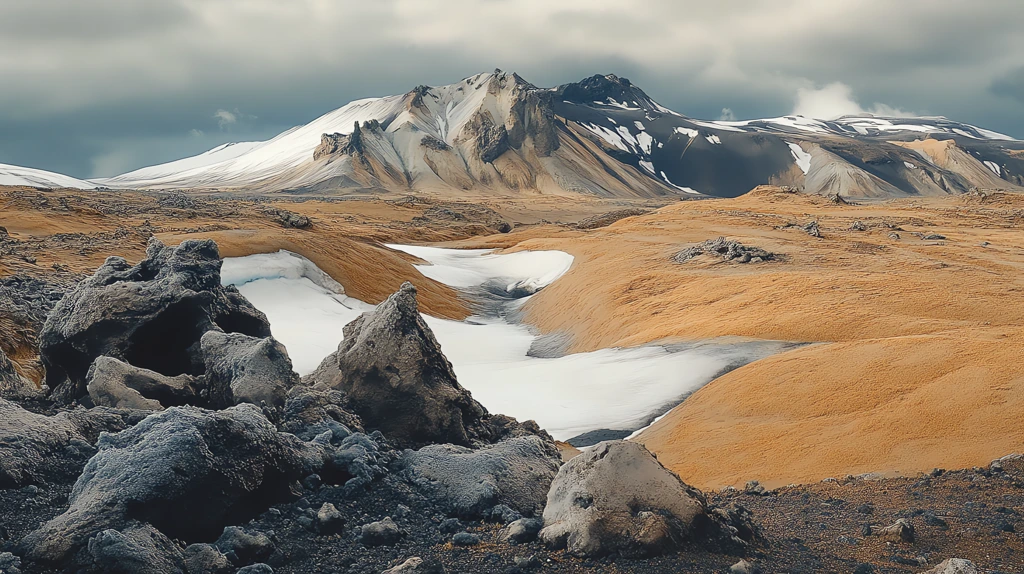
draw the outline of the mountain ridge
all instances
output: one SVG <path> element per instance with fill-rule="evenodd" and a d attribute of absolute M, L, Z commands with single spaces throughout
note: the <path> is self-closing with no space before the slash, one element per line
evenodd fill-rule
<path fill-rule="evenodd" d="M 456 195 L 471 189 L 494 194 L 543 193 L 622 198 L 675 198 L 740 195 L 761 184 L 788 185 L 812 193 L 871 198 L 962 193 L 975 188 L 1021 190 L 1024 183 L 1024 144 L 1001 133 L 938 117 L 895 118 L 863 114 L 825 121 L 793 115 L 742 121 L 698 120 L 664 107 L 627 79 L 612 74 L 596 75 L 552 88 L 539 88 L 516 74 L 495 70 L 440 87 L 418 86 L 404 94 L 357 100 L 266 141 L 225 144 L 199 155 L 136 170 L 110 178 L 78 181 L 91 186 L 145 189 L 191 189 L 303 194 L 418 192 Z M 924 151 L 938 147 L 930 142 L 952 142 L 957 161 L 939 161 Z M 30 184 L 48 183 L 37 175 Z M 53 183 L 65 181 L 53 173 Z"/>

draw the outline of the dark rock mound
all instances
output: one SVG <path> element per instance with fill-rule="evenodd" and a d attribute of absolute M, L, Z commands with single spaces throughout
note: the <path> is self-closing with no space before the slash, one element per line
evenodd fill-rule
<path fill-rule="evenodd" d="M 287 210 L 275 208 L 270 208 L 263 211 L 267 215 L 272 219 L 284 227 L 298 229 L 307 229 L 312 226 L 312 222 L 309 217 L 304 215 L 295 213 Z"/>
<path fill-rule="evenodd" d="M 522 515 L 539 514 L 544 505 L 550 485 L 558 470 L 561 460 L 553 443 L 536 436 L 523 436 L 506 440 L 494 445 L 474 450 L 453 445 L 431 445 L 416 451 L 406 451 L 396 464 L 408 481 L 427 493 L 450 513 L 467 518 L 489 517 L 494 506 L 503 505 Z"/>
<path fill-rule="evenodd" d="M 695 257 L 705 254 L 716 255 L 727 261 L 734 261 L 740 263 L 757 263 L 777 259 L 776 255 L 756 247 L 746 246 L 738 242 L 719 237 L 684 249 L 676 253 L 672 258 L 675 263 L 684 263 Z"/>
<path fill-rule="evenodd" d="M 0 398 L 0 489 L 24 486 L 28 484 L 39 484 L 52 480 L 71 479 L 79 473 L 86 462 L 95 452 L 93 445 L 102 431 L 115 432 L 126 428 L 133 418 L 128 414 L 107 409 L 77 409 L 52 416 L 46 416 L 30 412 L 11 402 Z"/>
<path fill-rule="evenodd" d="M 566 548 L 570 554 L 581 556 L 597 556 L 616 553 L 626 556 L 650 556 L 678 550 L 684 542 L 700 537 L 715 521 L 709 514 L 706 500 L 701 492 L 686 485 L 674 474 L 666 469 L 641 444 L 624 441 L 608 441 L 600 444 L 563 465 L 552 483 L 543 516 L 545 526 L 540 533 L 541 540 L 553 548 Z"/>
<path fill-rule="evenodd" d="M 196 397 L 195 378 L 185 374 L 172 377 L 166 376 L 151 370 L 138 368 L 108 356 L 102 356 L 97 358 L 89 368 L 86 378 L 89 396 L 94 405 L 118 408 L 148 410 L 161 410 L 166 406 L 176 406 L 186 404 Z"/>
<path fill-rule="evenodd" d="M 493 442 L 509 436 L 542 432 L 531 422 L 521 424 L 508 417 L 492 416 L 459 383 L 432 332 L 418 312 L 415 288 L 408 282 L 373 311 L 364 314 L 344 327 L 344 338 L 336 352 L 326 357 L 317 370 L 306 378 L 308 382 L 342 390 L 346 394 L 347 409 L 358 415 L 368 429 L 377 429 L 401 447 L 414 447 L 439 443 L 470 445 L 472 441 Z"/>
<path fill-rule="evenodd" d="M 103 530 L 88 540 L 86 550 L 88 557 L 84 570 L 100 573 L 119 574 L 165 574 L 186 572 L 184 556 L 175 543 L 150 525 L 135 522 L 120 530 L 112 529 Z"/>
<path fill-rule="evenodd" d="M 40 335 L 40 355 L 46 370 L 46 381 L 55 399 L 68 402 L 86 395 L 87 371 L 97 357 L 104 355 L 169 376 L 202 374 L 203 361 L 199 351 L 199 339 L 208 331 L 236 332 L 258 337 L 271 335 L 266 317 L 245 300 L 235 288 L 220 286 L 220 255 L 214 241 L 186 241 L 176 247 L 167 247 L 152 237 L 145 260 L 132 267 L 122 258 L 112 256 L 92 275 L 66 294 L 49 315 Z"/>
<path fill-rule="evenodd" d="M 122 530 L 137 521 L 147 523 L 168 537 L 188 541 L 210 540 L 217 536 L 225 525 L 243 522 L 288 494 L 289 484 L 319 470 L 323 462 L 323 449 L 278 432 L 256 406 L 245 404 L 214 413 L 190 407 L 176 407 L 151 415 L 127 431 L 100 436 L 97 453 L 88 463 L 71 492 L 68 510 L 25 537 L 20 544 L 21 553 L 32 560 L 53 564 L 66 564 L 85 548 L 89 539 L 107 529 Z"/>

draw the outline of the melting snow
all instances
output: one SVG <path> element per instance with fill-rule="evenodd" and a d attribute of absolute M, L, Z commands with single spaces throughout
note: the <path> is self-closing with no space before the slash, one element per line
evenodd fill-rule
<path fill-rule="evenodd" d="M 642 168 L 652 174 L 656 173 L 652 162 L 640 160 L 639 164 Z"/>
<path fill-rule="evenodd" d="M 692 139 L 698 137 L 699 133 L 698 130 L 682 127 L 677 127 L 673 129 L 676 133 L 684 135 Z"/>
<path fill-rule="evenodd" d="M 718 136 L 713 134 L 711 135 L 705 136 L 705 139 L 710 143 L 716 145 L 721 145 L 722 142 Z"/>
<path fill-rule="evenodd" d="M 36 169 L 4 164 L 0 164 L 0 185 L 25 186 L 45 188 L 57 188 L 62 187 L 84 189 L 93 189 L 98 186 L 93 183 L 57 173 Z"/>
<path fill-rule="evenodd" d="M 645 131 L 641 131 L 636 137 L 637 141 L 638 141 L 641 148 L 645 154 L 650 155 L 652 149 L 653 137 L 649 133 Z"/>
<path fill-rule="evenodd" d="M 639 121 L 634 121 L 634 125 L 636 126 L 638 130 L 643 131 L 646 129 L 643 123 Z"/>
<path fill-rule="evenodd" d="M 527 354 L 536 337 L 525 325 L 511 324 L 494 317 L 474 317 L 468 322 L 452 321 L 425 316 L 461 384 L 492 412 L 506 414 L 522 420 L 533 419 L 561 441 L 594 429 L 637 430 L 725 370 L 764 356 L 779 348 L 755 348 L 717 343 L 669 347 L 657 345 L 626 349 L 614 348 L 553 358 L 532 357 Z M 285 251 L 272 254 L 225 259 L 223 280 L 227 284 L 235 281 L 243 295 L 268 316 L 274 336 L 286 346 L 299 374 L 312 372 L 324 357 L 335 350 L 342 337 L 342 327 L 373 306 L 338 293 L 322 284 L 323 273 L 305 259 Z M 422 273 L 455 282 L 455 286 L 478 286 L 495 279 L 503 283 L 547 285 L 567 270 L 573 257 L 559 252 L 496 254 L 481 249 L 472 252 L 392 245 L 436 264 L 416 266 Z"/>
<path fill-rule="evenodd" d="M 910 162 L 904 161 L 905 166 L 909 169 L 916 169 L 916 165 Z"/>
<path fill-rule="evenodd" d="M 984 163 L 994 174 L 1001 177 L 1001 170 L 1000 166 L 996 163 L 991 161 L 986 160 Z"/>
<path fill-rule="evenodd" d="M 691 194 L 700 195 L 699 193 L 691 188 L 674 184 L 668 177 L 664 171 L 661 171 L 660 174 L 663 180 L 671 186 L 677 189 L 686 193 Z"/>
<path fill-rule="evenodd" d="M 789 147 L 797 165 L 805 175 L 809 172 L 812 156 L 804 150 L 799 144 L 788 142 L 786 142 Z"/>

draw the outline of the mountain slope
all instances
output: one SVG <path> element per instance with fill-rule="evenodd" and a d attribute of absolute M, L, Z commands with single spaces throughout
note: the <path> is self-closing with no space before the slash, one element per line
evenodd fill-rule
<path fill-rule="evenodd" d="M 1024 144 L 1000 133 L 940 118 L 891 118 L 852 115 L 829 122 L 794 116 L 742 121 L 706 121 L 689 118 L 660 105 L 625 78 L 598 75 L 554 88 L 538 88 L 515 74 L 498 70 L 439 87 L 420 86 L 405 94 L 355 101 L 265 142 L 227 144 L 200 155 L 89 183 L 118 188 L 191 189 L 309 194 L 385 192 L 424 192 L 455 196 L 471 189 L 476 193 L 515 194 L 525 193 L 582 194 L 620 198 L 738 196 L 761 184 L 791 185 L 807 192 L 866 198 L 962 193 L 974 188 L 1018 190 L 1024 183 Z"/>
<path fill-rule="evenodd" d="M 57 173 L 35 169 L 4 164 L 0 164 L 0 185 L 37 187 L 46 188 L 55 188 L 64 187 L 86 189 L 93 189 L 98 186 L 90 182 Z"/>

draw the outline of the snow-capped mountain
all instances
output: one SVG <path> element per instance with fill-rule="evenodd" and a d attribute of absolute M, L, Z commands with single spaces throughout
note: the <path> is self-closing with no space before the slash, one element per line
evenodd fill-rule
<path fill-rule="evenodd" d="M 498 70 L 439 87 L 420 86 L 405 94 L 356 101 L 265 142 L 227 144 L 200 155 L 84 184 L 121 188 L 192 188 L 262 192 L 317 193 L 385 191 L 424 191 L 457 194 L 465 190 L 500 193 L 582 193 L 607 197 L 736 196 L 764 183 L 792 185 L 810 192 L 866 197 L 960 193 L 975 187 L 1013 189 L 1024 184 L 1024 143 L 999 133 L 941 118 L 897 118 L 852 115 L 829 122 L 794 116 L 742 121 L 707 121 L 689 118 L 658 104 L 636 85 L 615 75 L 595 76 L 554 88 L 538 88 L 515 74 Z"/>
<path fill-rule="evenodd" d="M 90 182 L 57 173 L 31 168 L 0 164 L 0 185 L 15 186 L 24 186 L 46 188 L 68 188 L 93 189 L 98 186 Z"/>

